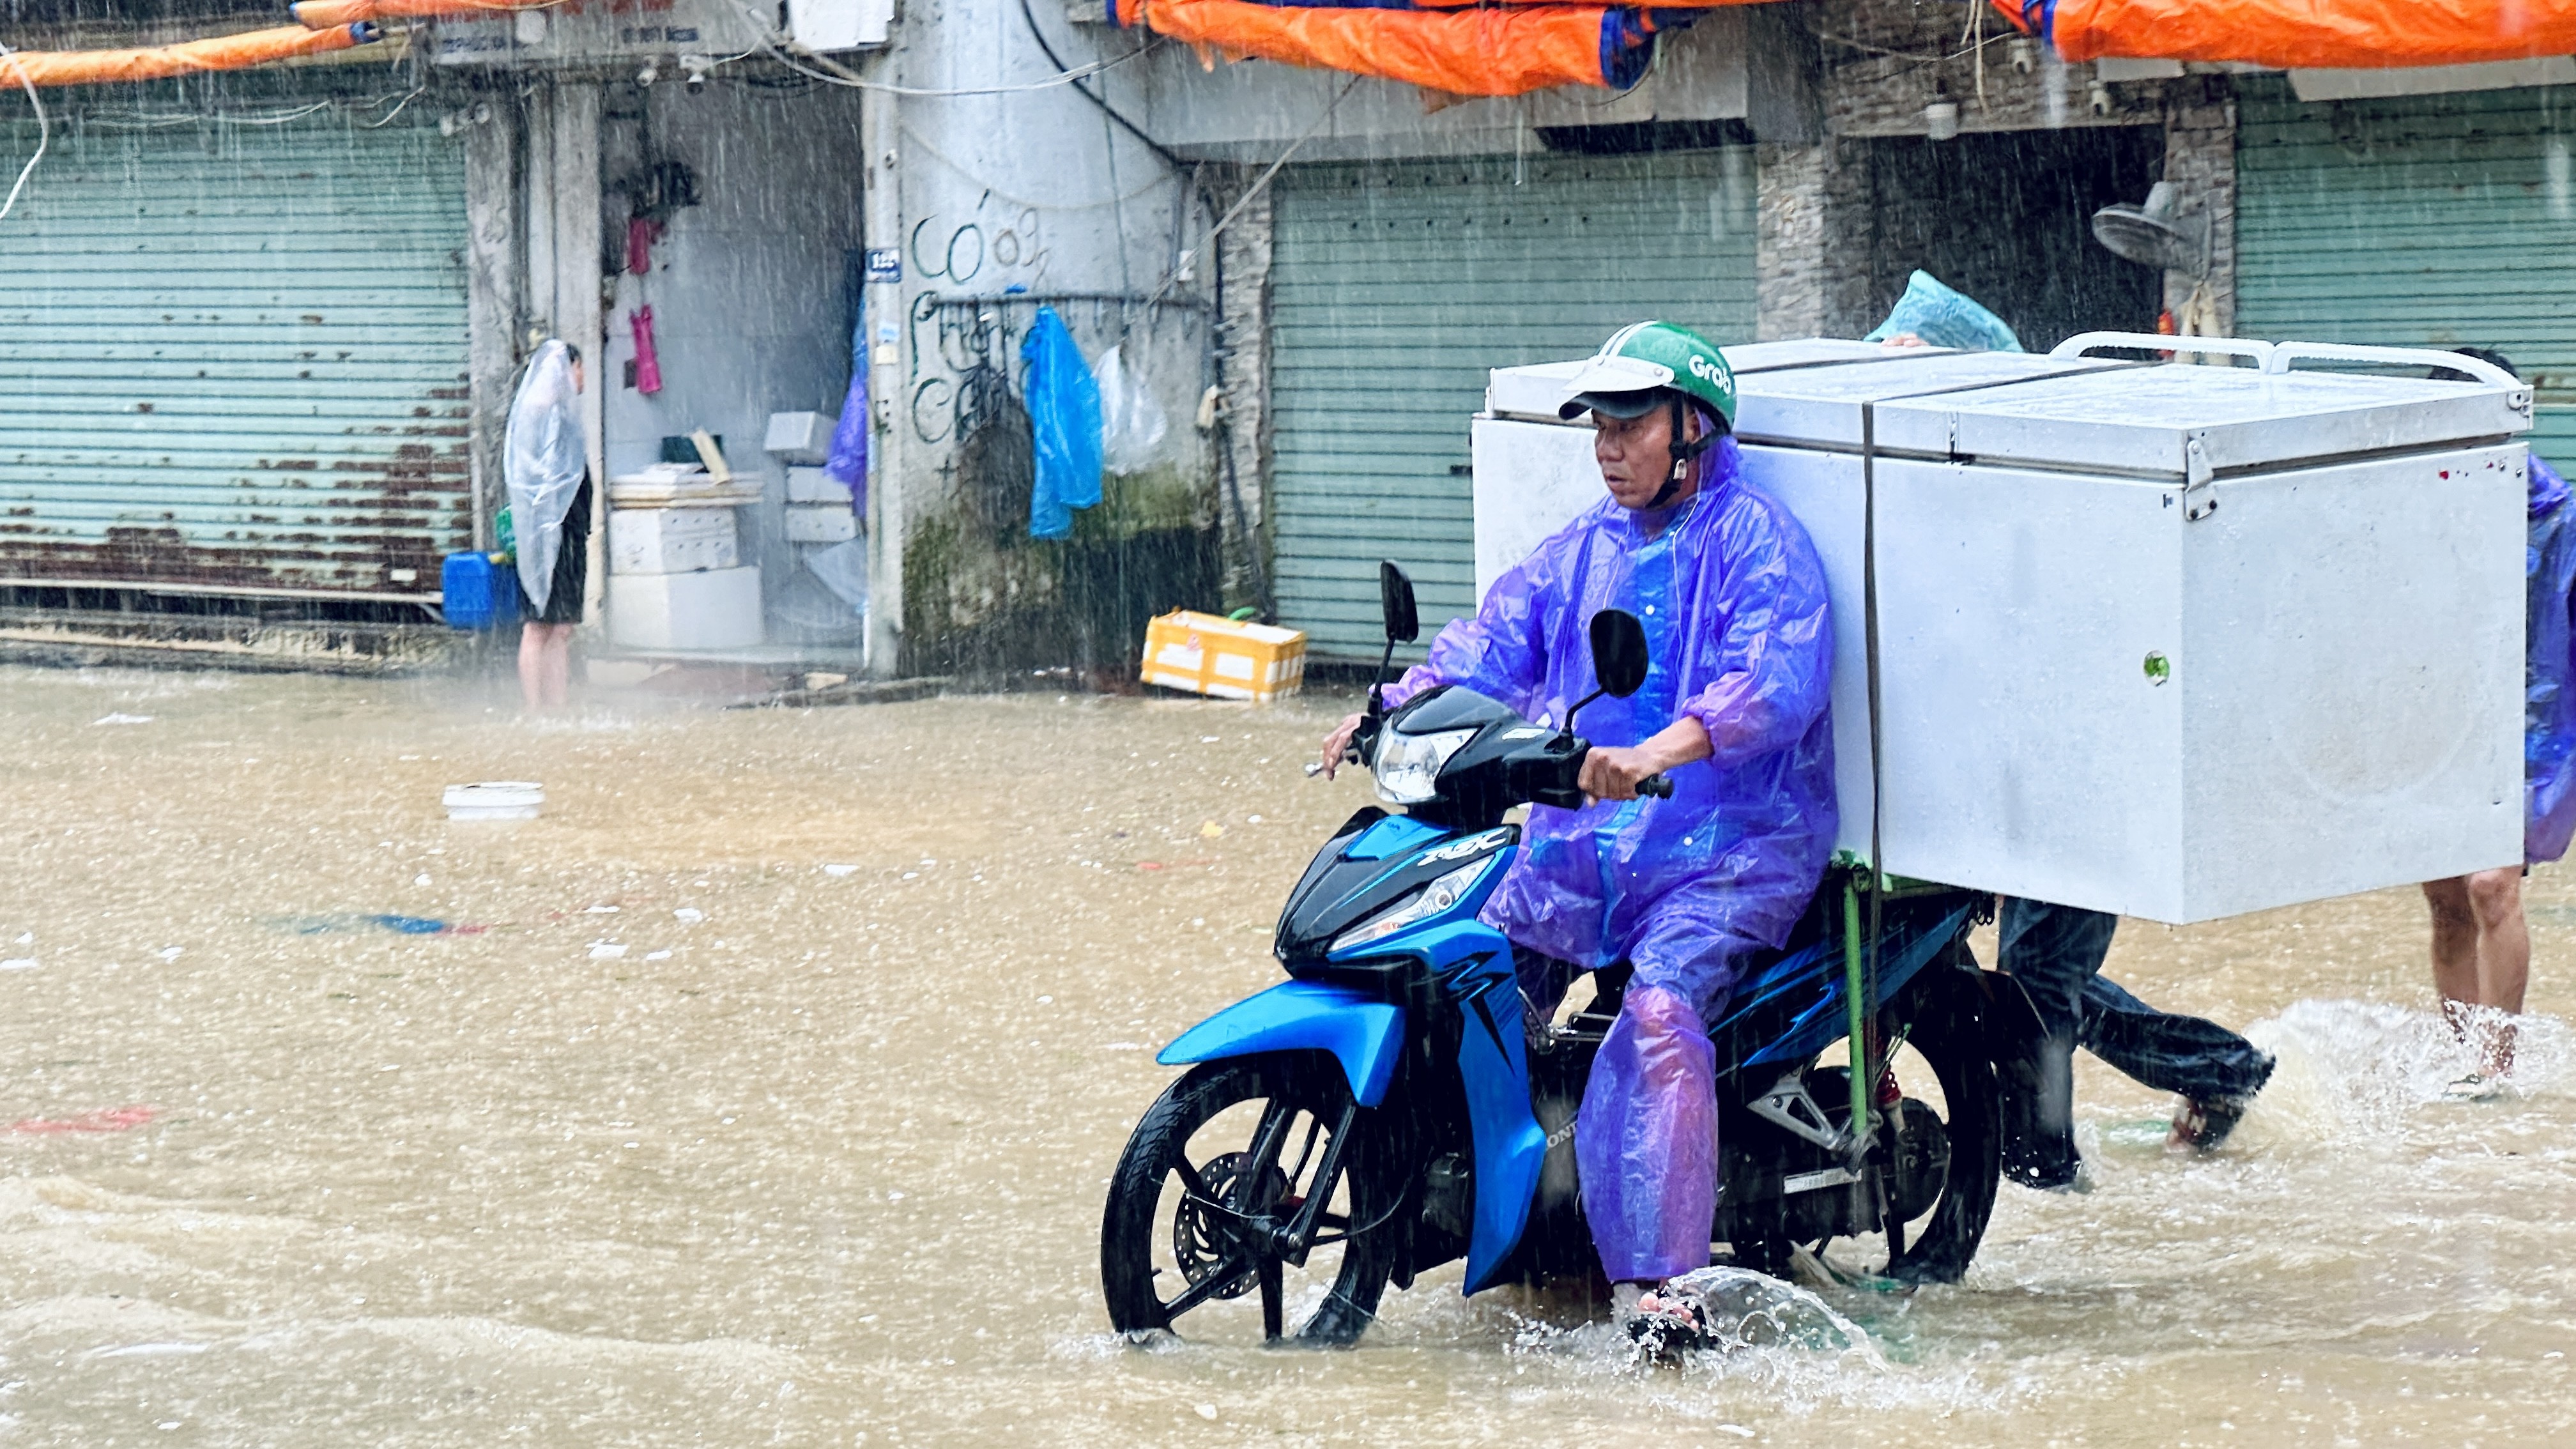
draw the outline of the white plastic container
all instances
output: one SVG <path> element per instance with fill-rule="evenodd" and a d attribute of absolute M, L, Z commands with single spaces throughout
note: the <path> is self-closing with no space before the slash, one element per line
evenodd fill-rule
<path fill-rule="evenodd" d="M 675 508 L 613 509 L 609 516 L 609 564 L 613 573 L 660 574 L 734 568 L 739 562 L 735 512 L 729 508 Z"/>
<path fill-rule="evenodd" d="M 763 642 L 760 572 L 756 565 L 726 569 L 674 574 L 612 574 L 608 582 L 607 610 L 612 641 L 622 647 L 637 649 L 708 650 L 746 647 Z"/>
<path fill-rule="evenodd" d="M 443 793 L 443 803 L 450 821 L 503 821 L 536 819 L 544 802 L 543 787 L 535 782 L 493 781 L 447 786 Z"/>
<path fill-rule="evenodd" d="M 763 449 L 787 464 L 818 465 L 827 462 L 836 420 L 833 416 L 811 411 L 773 413 L 768 416 Z"/>
<path fill-rule="evenodd" d="M 1873 493 L 1877 543 L 1884 861 L 1891 873 L 2180 923 L 2513 864 L 2520 860 L 2523 558 L 2529 392 L 2506 385 L 2018 355 L 1918 354 L 1739 374 L 1747 475 L 1800 517 L 1825 566 L 1837 640 L 1833 695 L 1841 849 L 1868 856 L 1872 824 L 1864 533 Z M 1489 416 L 1475 422 L 1478 567 L 1548 533 L 1600 496 L 1588 429 Z"/>
<path fill-rule="evenodd" d="M 853 501 L 852 487 L 833 479 L 821 466 L 793 466 L 787 469 L 788 499 L 789 504 L 834 503 L 848 511 Z"/>
<path fill-rule="evenodd" d="M 791 506 L 785 510 L 785 536 L 791 543 L 836 543 L 855 538 L 857 531 L 855 515 L 847 505 Z"/>

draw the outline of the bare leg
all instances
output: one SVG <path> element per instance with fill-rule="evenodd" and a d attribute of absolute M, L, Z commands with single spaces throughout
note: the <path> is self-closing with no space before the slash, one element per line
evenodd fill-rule
<path fill-rule="evenodd" d="M 544 655 L 550 626 L 530 622 L 523 625 L 517 663 L 525 706 L 532 711 L 544 707 Z"/>
<path fill-rule="evenodd" d="M 524 625 L 518 661 L 524 701 L 531 710 L 560 708 L 568 704 L 569 646 L 574 625 L 533 623 Z"/>
<path fill-rule="evenodd" d="M 569 647 L 574 627 L 571 623 L 549 626 L 550 637 L 546 640 L 543 667 L 543 685 L 546 707 L 563 708 L 569 703 Z"/>
<path fill-rule="evenodd" d="M 2442 1013 L 2456 1035 L 2465 1041 L 2472 1009 L 2482 1001 L 2478 967 L 2479 925 L 2471 902 L 2469 877 L 2464 876 L 2426 882 L 2422 885 L 2432 916 L 2431 954 L 2433 979 L 2440 998 Z"/>
<path fill-rule="evenodd" d="M 2517 1034 L 2513 1019 L 2523 1009 L 2530 955 L 2530 942 L 2520 897 L 2520 875 L 2517 869 L 2502 868 L 2477 873 L 2467 879 L 2467 892 L 2477 920 L 2479 1003 L 2482 1007 L 2485 1068 L 2491 1077 L 2509 1074 L 2513 1064 Z"/>

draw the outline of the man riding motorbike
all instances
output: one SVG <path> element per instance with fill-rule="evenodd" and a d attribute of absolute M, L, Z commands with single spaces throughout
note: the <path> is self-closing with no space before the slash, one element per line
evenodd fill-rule
<path fill-rule="evenodd" d="M 1733 376 L 1715 344 L 1676 325 L 1649 321 L 1615 333 L 1572 382 L 1561 416 L 1591 415 L 1607 495 L 1495 582 L 1475 616 L 1451 621 L 1419 664 L 1383 692 L 1388 709 L 1437 684 L 1470 688 L 1543 723 L 1560 723 L 1593 684 L 1585 630 L 1598 610 L 1624 608 L 1645 625 L 1653 664 L 1643 689 L 1584 707 L 1581 727 L 1596 743 L 1582 771 L 1584 809 L 1531 806 L 1524 849 L 1482 915 L 1515 944 L 1526 1008 L 1542 1024 L 1581 971 L 1632 968 L 1621 1009 L 1592 1067 L 1574 1136 L 1586 1218 L 1621 1315 L 1676 1311 L 1649 1295 L 1656 1285 L 1708 1264 L 1717 1182 L 1715 1059 L 1706 1026 L 1724 1010 L 1746 954 L 1782 943 L 1817 887 L 1836 829 L 1828 693 L 1832 641 L 1824 575 L 1806 532 L 1783 507 L 1743 482 L 1735 440 Z M 1324 742 L 1324 770 L 1337 768 L 1363 717 L 1354 713 Z M 1669 772 L 1671 800 L 1638 799 L 1638 781 Z"/>

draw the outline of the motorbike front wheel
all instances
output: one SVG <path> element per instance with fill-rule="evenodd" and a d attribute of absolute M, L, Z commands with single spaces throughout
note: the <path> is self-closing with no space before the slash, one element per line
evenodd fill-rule
<path fill-rule="evenodd" d="M 1348 1347 L 1367 1329 L 1395 1264 L 1393 1220 L 1404 1186 L 1386 1168 L 1370 1110 L 1355 1111 L 1339 1065 L 1319 1053 L 1277 1053 L 1199 1064 L 1174 1083 L 1138 1122 L 1113 1177 L 1102 1224 L 1102 1276 L 1111 1324 L 1128 1336 L 1169 1329 L 1188 1314 L 1192 1338 L 1276 1341 L 1289 1337 L 1307 1346 Z M 1303 1252 L 1289 1238 L 1309 1200 L 1321 1196 Z M 1348 1139 L 1336 1145 L 1333 1134 L 1347 1121 Z"/>

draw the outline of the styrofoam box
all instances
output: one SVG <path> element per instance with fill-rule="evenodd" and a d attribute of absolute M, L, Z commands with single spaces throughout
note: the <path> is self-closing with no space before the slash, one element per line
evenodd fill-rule
<path fill-rule="evenodd" d="M 763 639 L 760 570 L 755 566 L 687 573 L 612 575 L 608 583 L 607 607 L 612 640 L 622 647 L 644 649 L 725 649 L 759 644 Z"/>
<path fill-rule="evenodd" d="M 788 27 L 797 45 L 819 54 L 886 44 L 894 11 L 894 0 L 787 0 Z"/>
<path fill-rule="evenodd" d="M 659 574 L 735 568 L 739 562 L 734 510 L 730 508 L 623 508 L 610 511 L 609 562 L 612 573 Z"/>
<path fill-rule="evenodd" d="M 1868 857 L 1873 813 L 1865 630 L 1863 403 L 1874 413 L 1884 791 L 1878 824 L 1891 873 L 2182 924 L 2510 864 L 2520 860 L 2524 507 L 2528 418 L 2499 387 L 2384 377 L 2189 366 L 2105 367 L 1997 353 L 1740 374 L 1746 476 L 1800 518 L 1824 564 L 1834 622 L 1838 848 Z M 1474 423 L 1479 584 L 1489 555 L 1545 535 L 1600 496 L 1587 428 L 1483 417 Z"/>
<path fill-rule="evenodd" d="M 836 419 L 826 414 L 807 411 L 773 413 L 768 416 L 763 448 L 790 465 L 819 465 L 827 461 Z"/>
<path fill-rule="evenodd" d="M 788 507 L 785 511 L 785 536 L 790 542 L 823 543 L 846 541 L 856 536 L 856 519 L 849 506 Z"/>
<path fill-rule="evenodd" d="M 851 487 L 834 479 L 820 466 L 794 466 L 787 470 L 788 502 L 792 504 L 815 503 L 837 503 L 846 511 L 854 501 Z"/>

